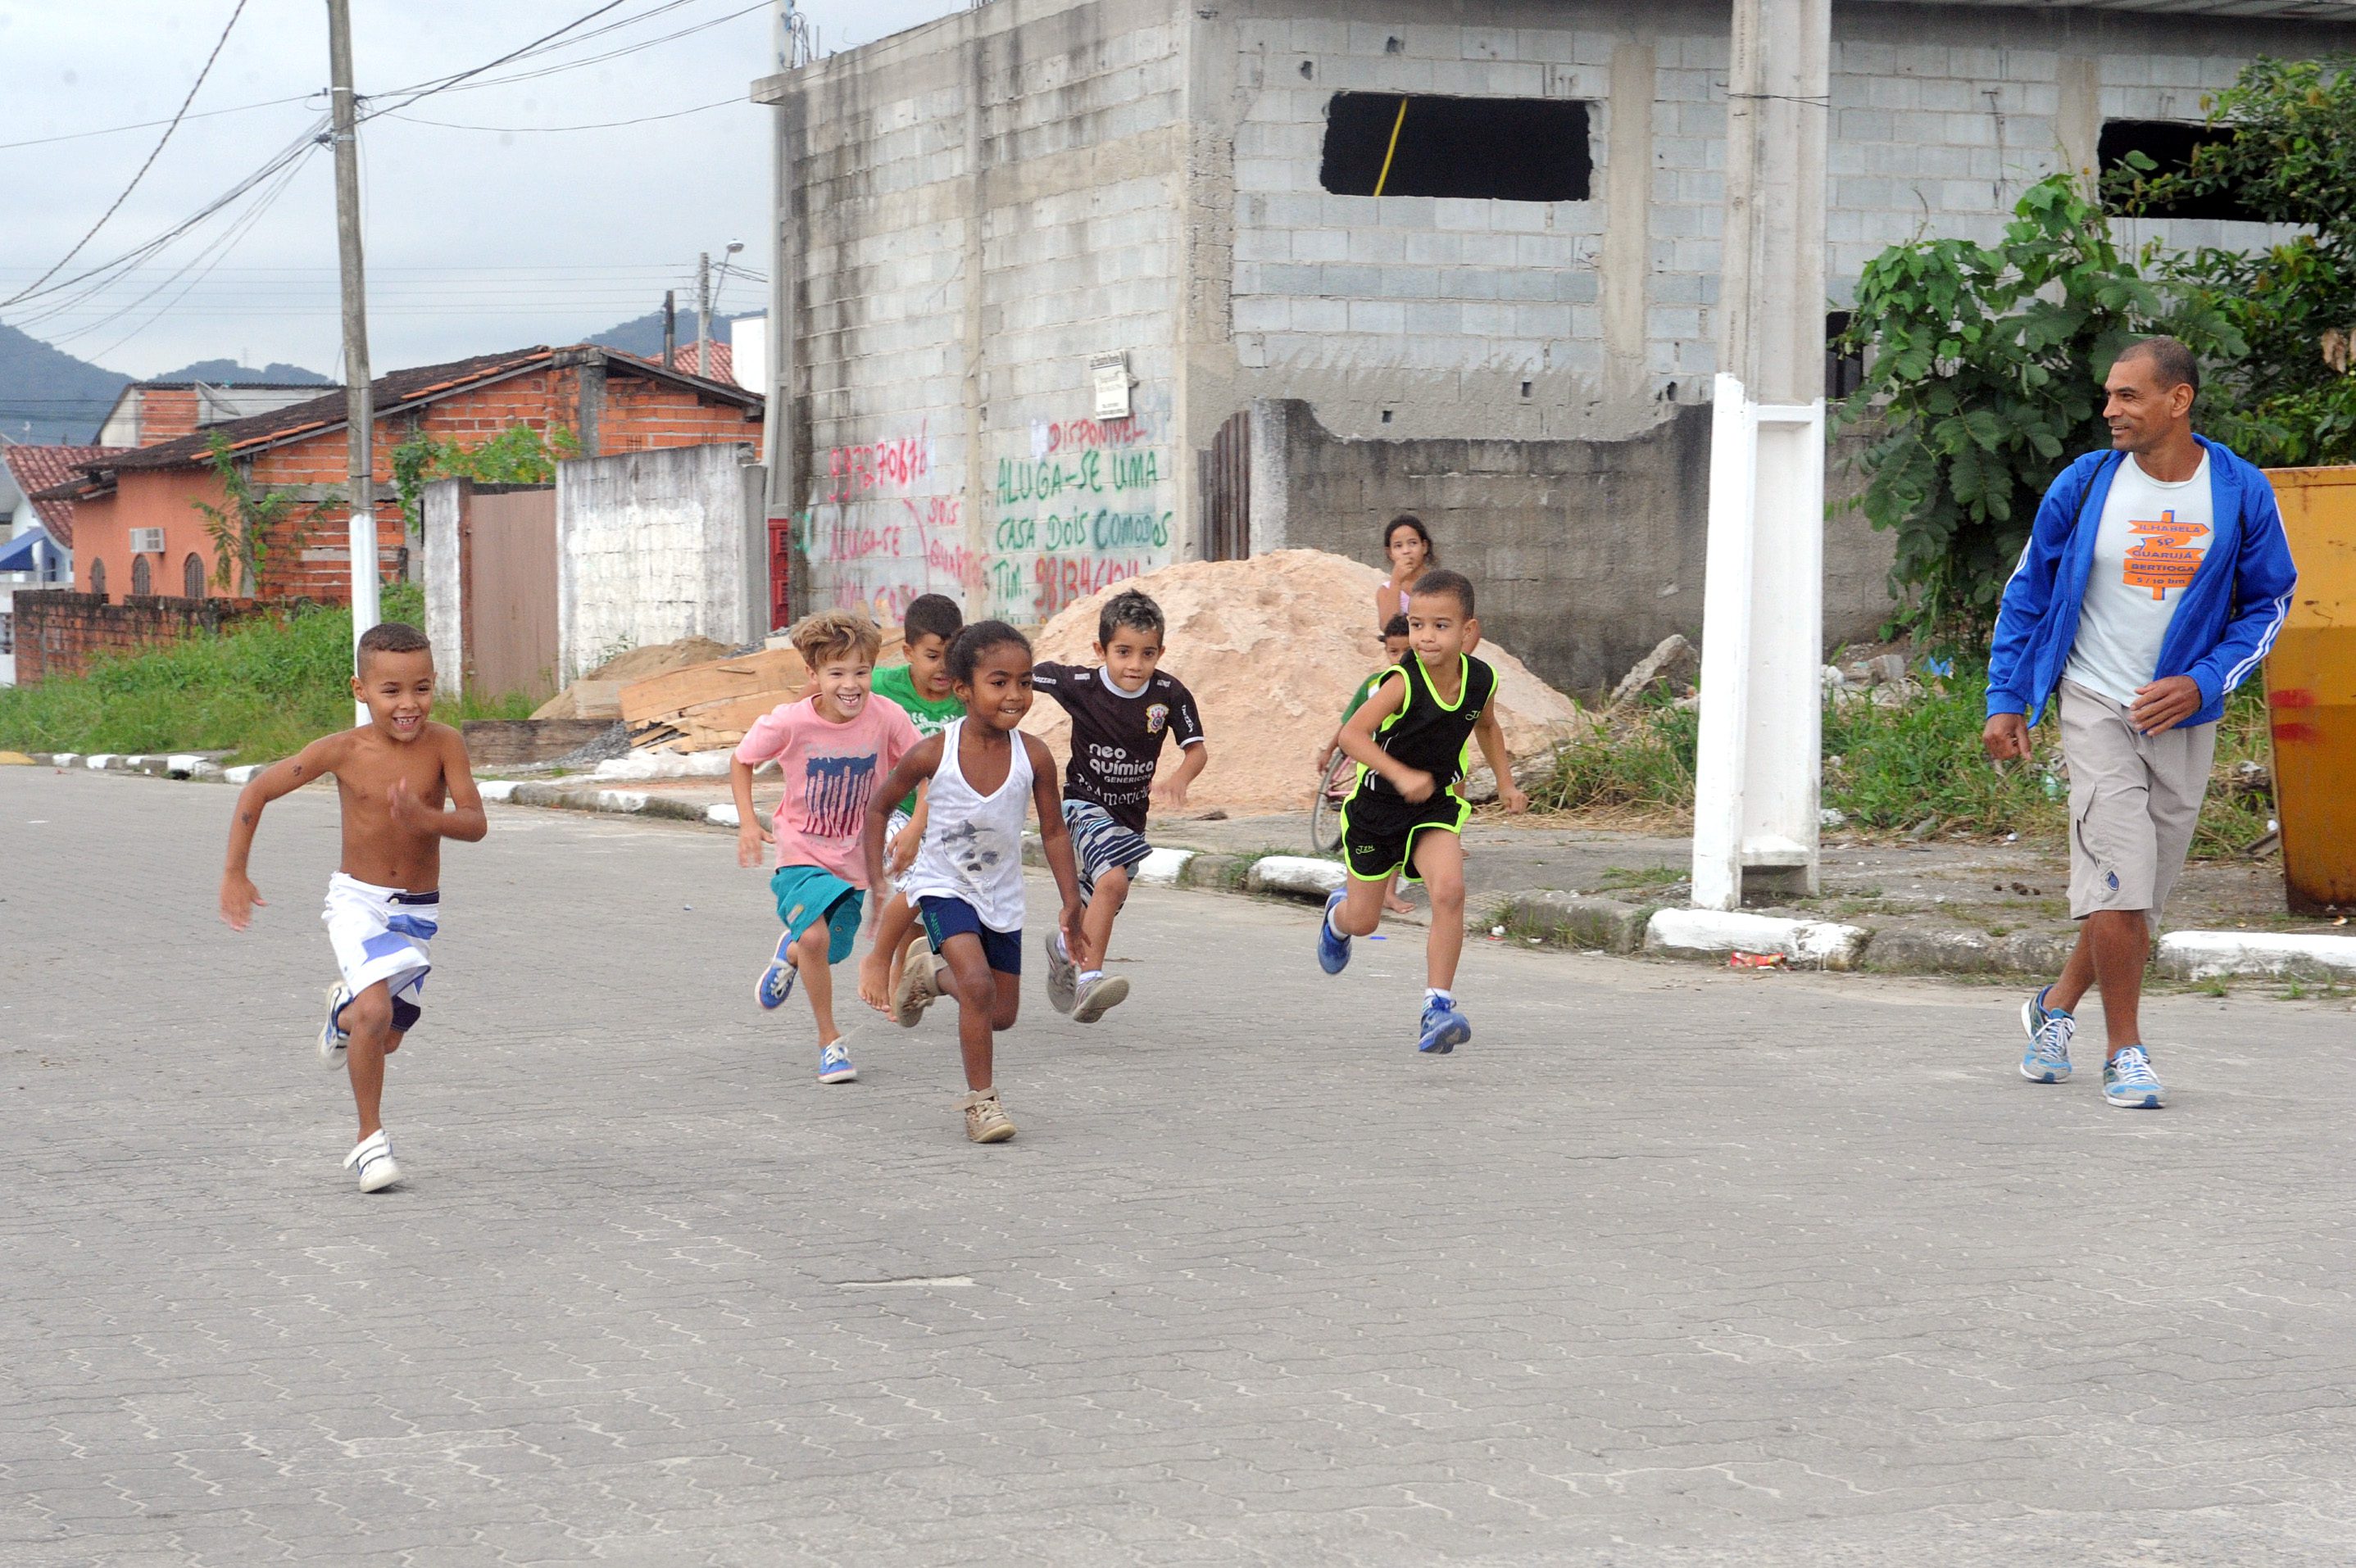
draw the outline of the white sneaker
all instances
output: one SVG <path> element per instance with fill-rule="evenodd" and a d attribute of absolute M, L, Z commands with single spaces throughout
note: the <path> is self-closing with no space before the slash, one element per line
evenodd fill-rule
<path fill-rule="evenodd" d="M 330 1071 L 343 1070 L 347 1064 L 348 1031 L 341 1029 L 337 1021 L 341 1011 L 352 999 L 351 994 L 339 980 L 327 987 L 324 1020 L 318 1038 L 317 1051 L 322 1067 Z"/>
<path fill-rule="evenodd" d="M 1059 1013 L 1069 1015 L 1073 1011 L 1076 997 L 1076 964 L 1064 953 L 1059 933 L 1052 928 L 1042 935 L 1046 962 L 1046 992 L 1051 1004 Z"/>
<path fill-rule="evenodd" d="M 1094 1023 L 1112 1008 L 1126 998 L 1130 986 L 1126 978 L 1108 976 L 1099 973 L 1095 977 L 1077 984 L 1073 1006 L 1070 1010 L 1073 1020 L 1078 1023 Z"/>
<path fill-rule="evenodd" d="M 357 1169 L 359 1189 L 365 1193 L 378 1191 L 399 1181 L 402 1176 L 393 1158 L 388 1133 L 381 1129 L 357 1146 L 342 1161 L 345 1169 Z"/>

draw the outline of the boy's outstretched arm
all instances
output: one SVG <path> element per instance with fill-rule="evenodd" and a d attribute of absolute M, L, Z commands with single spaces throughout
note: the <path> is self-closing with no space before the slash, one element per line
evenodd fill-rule
<path fill-rule="evenodd" d="M 1150 793 L 1157 802 L 1168 809 L 1184 805 L 1190 784 L 1204 770 L 1207 763 L 1207 742 L 1199 740 L 1184 747 L 1180 765 L 1167 779 L 1156 778 Z"/>
<path fill-rule="evenodd" d="M 884 860 L 884 838 L 891 812 L 921 782 L 929 781 L 938 768 L 943 752 L 943 736 L 936 735 L 924 740 L 905 754 L 872 795 L 862 834 L 862 848 L 870 889 L 888 889 Z M 868 901 L 868 923 L 872 924 L 879 918 L 884 898 L 879 896 Z"/>
<path fill-rule="evenodd" d="M 316 740 L 294 757 L 273 763 L 254 775 L 239 793 L 228 841 L 227 859 L 220 893 L 220 909 L 223 919 L 235 930 L 248 928 L 254 905 L 267 905 L 247 875 L 249 856 L 264 805 L 335 770 L 352 741 L 349 731 Z"/>
<path fill-rule="evenodd" d="M 1484 710 L 1476 723 L 1475 737 L 1497 783 L 1498 797 L 1511 814 L 1526 812 L 1529 806 L 1528 796 L 1519 788 L 1511 770 L 1511 760 L 1493 706 Z"/>
<path fill-rule="evenodd" d="M 1057 884 L 1062 901 L 1058 923 L 1066 953 L 1076 956 L 1087 955 L 1091 962 L 1100 961 L 1101 955 L 1089 954 L 1081 926 L 1083 909 L 1074 853 L 1062 810 L 1061 795 L 1051 752 L 1035 737 L 1023 732 L 1021 736 L 1033 772 L 1033 805 L 1039 816 L 1043 851 Z"/>
<path fill-rule="evenodd" d="M 1430 799 L 1439 786 L 1431 774 L 1398 762 L 1375 742 L 1376 727 L 1402 709 L 1407 699 L 1407 684 L 1403 675 L 1387 676 L 1379 690 L 1357 709 L 1342 729 L 1337 738 L 1342 752 L 1388 781 L 1408 801 L 1418 803 Z"/>
<path fill-rule="evenodd" d="M 387 811 L 396 825 L 408 829 L 466 842 L 479 842 L 487 833 L 487 820 L 471 770 L 461 732 L 443 726 L 446 733 L 436 737 L 441 743 L 444 781 L 448 799 L 447 808 L 429 807 L 412 792 L 404 779 L 396 779 L 387 794 Z"/>
<path fill-rule="evenodd" d="M 757 869 L 763 861 L 762 846 L 773 842 L 773 835 L 762 822 L 753 799 L 753 766 L 732 755 L 730 771 L 732 792 L 739 816 L 738 857 L 740 867 Z"/>

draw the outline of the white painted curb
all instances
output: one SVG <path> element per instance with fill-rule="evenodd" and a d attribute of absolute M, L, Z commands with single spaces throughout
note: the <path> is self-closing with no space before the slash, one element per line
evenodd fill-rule
<path fill-rule="evenodd" d="M 478 792 L 484 800 L 503 803 L 510 801 L 521 781 L 515 780 L 478 780 Z"/>
<path fill-rule="evenodd" d="M 249 783 L 258 773 L 265 769 L 268 764 L 242 764 L 227 768 L 222 772 L 225 782 L 241 785 Z"/>
<path fill-rule="evenodd" d="M 79 764 L 80 759 L 79 754 L 70 752 L 58 752 L 51 755 L 50 760 L 53 766 L 62 769 L 74 767 Z"/>
<path fill-rule="evenodd" d="M 598 780 L 640 780 L 711 777 L 727 777 L 734 754 L 733 748 L 689 753 L 667 752 L 638 753 L 598 762 L 593 776 Z"/>
<path fill-rule="evenodd" d="M 2158 943 L 2158 964 L 2162 972 L 2177 978 L 2195 980 L 2231 976 L 2316 978 L 2329 981 L 2356 979 L 2356 937 L 2322 935 L 2190 930 L 2169 933 Z"/>
<path fill-rule="evenodd" d="M 1345 871 L 1338 862 L 1295 856 L 1267 856 L 1255 862 L 1247 875 L 1246 889 L 1254 893 L 1277 892 L 1322 900 L 1344 884 Z"/>
<path fill-rule="evenodd" d="M 741 819 L 738 808 L 734 803 L 714 803 L 707 806 L 705 814 L 707 821 L 714 825 L 731 828 L 741 827 Z"/>
<path fill-rule="evenodd" d="M 1157 848 L 1151 850 L 1145 860 L 1139 865 L 1134 875 L 1134 880 L 1140 883 L 1158 885 L 1175 885 L 1182 869 L 1196 852 L 1192 850 Z"/>
<path fill-rule="evenodd" d="M 593 810 L 619 813 L 635 813 L 644 810 L 650 797 L 646 791 L 600 790 L 592 792 L 581 799 Z"/>
<path fill-rule="evenodd" d="M 112 765 L 117 754 L 106 753 L 97 753 L 89 755 L 83 759 L 82 766 L 93 771 L 104 771 Z"/>
<path fill-rule="evenodd" d="M 1645 950 L 1678 957 L 1704 957 L 1740 951 L 1782 954 L 1797 964 L 1836 970 L 1853 969 L 1871 935 L 1864 928 L 1749 913 L 1690 909 L 1665 909 L 1655 912 L 1647 926 L 1644 944 Z"/>

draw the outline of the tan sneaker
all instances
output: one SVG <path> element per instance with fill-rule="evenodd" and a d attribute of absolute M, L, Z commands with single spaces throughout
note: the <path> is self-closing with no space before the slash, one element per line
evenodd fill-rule
<path fill-rule="evenodd" d="M 994 1089 L 970 1093 L 960 1104 L 965 1115 L 967 1135 L 970 1142 L 980 1144 L 995 1143 L 1011 1139 L 1016 1133 L 1015 1125 L 1005 1113 Z"/>
<path fill-rule="evenodd" d="M 1095 979 L 1081 985 L 1076 989 L 1071 1013 L 1074 1022 L 1092 1023 L 1126 998 L 1130 987 L 1127 978 L 1099 976 Z"/>
<path fill-rule="evenodd" d="M 891 997 L 891 1018 L 903 1029 L 914 1028 L 928 1007 L 943 994 L 936 980 L 937 969 L 946 965 L 929 947 L 920 944 L 906 955 L 901 978 Z"/>

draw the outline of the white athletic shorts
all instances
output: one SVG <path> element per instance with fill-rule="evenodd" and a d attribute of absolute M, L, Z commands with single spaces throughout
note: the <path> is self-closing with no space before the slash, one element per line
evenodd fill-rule
<path fill-rule="evenodd" d="M 894 843 L 913 820 L 908 813 L 896 808 L 890 814 L 887 823 L 885 849 L 888 857 Z M 914 872 L 913 862 L 908 872 L 889 879 L 893 890 L 914 901 L 907 892 L 907 885 Z"/>
<path fill-rule="evenodd" d="M 354 997 L 378 982 L 385 982 L 394 1006 L 396 1028 L 406 1029 L 417 1018 L 420 996 L 431 967 L 428 944 L 438 931 L 439 891 L 418 893 L 365 883 L 338 871 L 330 878 L 322 920 L 329 934 L 345 987 Z"/>

